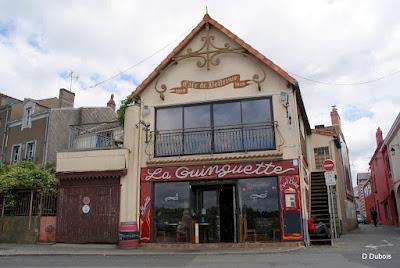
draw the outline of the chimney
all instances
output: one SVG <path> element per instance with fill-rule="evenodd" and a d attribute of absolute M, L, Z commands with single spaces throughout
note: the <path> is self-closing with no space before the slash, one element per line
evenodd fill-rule
<path fill-rule="evenodd" d="M 75 93 L 72 92 L 63 88 L 62 87 L 59 91 L 59 106 L 60 108 L 67 107 L 74 107 L 74 103 Z"/>
<path fill-rule="evenodd" d="M 114 94 L 111 94 L 111 98 L 110 99 L 107 103 L 107 107 L 109 107 L 115 111 L 116 105 L 114 99 Z"/>
<path fill-rule="evenodd" d="M 378 147 L 382 144 L 383 140 L 383 137 L 382 132 L 380 128 L 379 126 L 376 132 L 376 142 Z"/>
<path fill-rule="evenodd" d="M 336 106 L 332 106 L 332 111 L 330 112 L 331 122 L 332 125 L 335 129 L 337 133 L 341 132 L 341 120 L 337 110 Z"/>

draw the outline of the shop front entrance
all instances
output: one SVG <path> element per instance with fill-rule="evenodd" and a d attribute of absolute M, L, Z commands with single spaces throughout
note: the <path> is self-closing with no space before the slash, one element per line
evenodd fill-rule
<path fill-rule="evenodd" d="M 139 219 L 140 241 L 145 242 L 172 243 L 235 243 L 258 242 L 278 242 L 282 240 L 302 240 L 302 230 L 293 229 L 292 226 L 301 226 L 300 183 L 297 166 L 292 165 L 296 161 L 279 161 L 275 162 L 260 162 L 237 164 L 196 165 L 186 166 L 141 168 L 140 215 Z M 289 194 L 294 195 L 296 202 L 288 203 L 282 203 Z M 289 217 L 293 214 L 297 214 L 297 218 Z"/>
<path fill-rule="evenodd" d="M 231 242 L 237 242 L 236 233 L 236 219 L 235 215 L 236 207 L 236 187 L 233 185 L 225 185 L 221 186 L 209 186 L 193 187 L 194 195 L 194 204 L 197 223 L 194 228 L 198 228 L 199 234 L 199 243 L 206 243 Z"/>

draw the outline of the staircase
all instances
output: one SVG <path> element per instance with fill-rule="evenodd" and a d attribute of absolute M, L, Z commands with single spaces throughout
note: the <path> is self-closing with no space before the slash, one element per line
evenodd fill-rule
<path fill-rule="evenodd" d="M 325 223 L 327 227 L 331 230 L 330 222 L 330 218 L 327 188 L 325 184 L 324 172 L 312 172 L 311 177 L 311 216 L 315 216 L 316 218 L 315 224 L 321 222 Z M 331 238 L 329 238 L 324 235 L 314 234 L 310 234 L 310 243 L 315 245 L 316 244 L 331 244 Z"/>

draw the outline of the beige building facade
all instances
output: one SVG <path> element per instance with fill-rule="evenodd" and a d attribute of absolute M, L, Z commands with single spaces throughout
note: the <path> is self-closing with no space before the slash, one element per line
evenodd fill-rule
<path fill-rule="evenodd" d="M 194 233 L 199 234 L 199 243 L 214 242 L 231 242 L 303 240 L 304 220 L 308 218 L 309 171 L 306 144 L 310 130 L 297 82 L 284 71 L 267 59 L 213 19 L 206 15 L 200 23 L 136 90 L 130 97 L 135 101 L 126 111 L 124 147 L 129 149 L 127 175 L 121 179 L 121 222 L 138 222 L 141 242 L 195 242 Z M 267 207 L 263 213 L 269 216 L 256 216 L 257 206 L 262 207 L 262 203 Z M 285 203 L 279 199 L 285 196 L 280 190 L 293 191 Z M 252 189 L 248 197 L 244 194 L 245 189 Z"/>
<path fill-rule="evenodd" d="M 393 185 L 391 195 L 395 197 L 396 203 L 397 215 L 400 215 L 400 112 L 395 120 L 384 141 L 384 145 L 386 145 L 388 149 L 389 164 L 390 174 L 392 181 Z M 400 222 L 400 216 L 399 218 L 397 222 Z"/>
<path fill-rule="evenodd" d="M 311 183 L 313 183 L 313 175 L 320 174 L 324 171 L 323 162 L 328 159 L 333 160 L 334 164 L 333 172 L 334 172 L 336 179 L 336 186 L 332 186 L 333 198 L 333 203 L 329 203 L 329 214 L 332 217 L 334 212 L 336 225 L 337 233 L 347 232 L 353 229 L 357 226 L 356 217 L 356 210 L 351 177 L 350 165 L 347 146 L 342 131 L 341 133 L 340 117 L 335 106 L 331 112 L 331 116 L 332 126 L 326 127 L 321 125 L 312 130 L 311 141 L 310 145 L 311 149 L 310 164 L 311 172 Z M 313 209 L 311 209 L 311 213 L 313 214 Z M 315 213 L 319 213 L 317 209 Z"/>
<path fill-rule="evenodd" d="M 127 226 L 137 226 L 140 242 L 145 243 L 209 243 L 228 242 L 232 243 L 297 241 L 308 243 L 307 220 L 312 215 L 312 173 L 320 170 L 314 157 L 314 148 L 325 146 L 331 148 L 333 161 L 346 164 L 334 167 L 337 177 L 344 181 L 337 191 L 339 218 L 345 229 L 351 229 L 352 205 L 347 200 L 352 194 L 345 190 L 344 173 L 348 173 L 347 147 L 334 139 L 333 135 L 312 134 L 297 81 L 282 69 L 216 21 L 206 14 L 203 19 L 192 31 L 142 83 L 128 98 L 131 102 L 125 111 L 123 148 L 108 150 L 57 153 L 57 172 L 67 180 L 77 176 L 100 177 L 115 173 L 120 184 L 119 199 L 119 213 L 120 233 Z M 83 200 L 76 200 L 83 206 Z"/>

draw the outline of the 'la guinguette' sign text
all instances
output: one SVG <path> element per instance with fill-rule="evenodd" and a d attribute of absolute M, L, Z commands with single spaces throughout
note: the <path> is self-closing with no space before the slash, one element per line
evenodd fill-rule
<path fill-rule="evenodd" d="M 292 165 L 292 161 L 279 161 L 275 162 L 263 162 L 240 164 L 227 164 L 205 165 L 184 166 L 174 167 L 166 167 L 142 168 L 141 173 L 141 177 L 142 181 L 171 181 L 184 180 L 207 179 L 241 178 L 250 177 L 257 177 L 281 175 L 289 175 L 298 174 L 298 167 Z"/>

